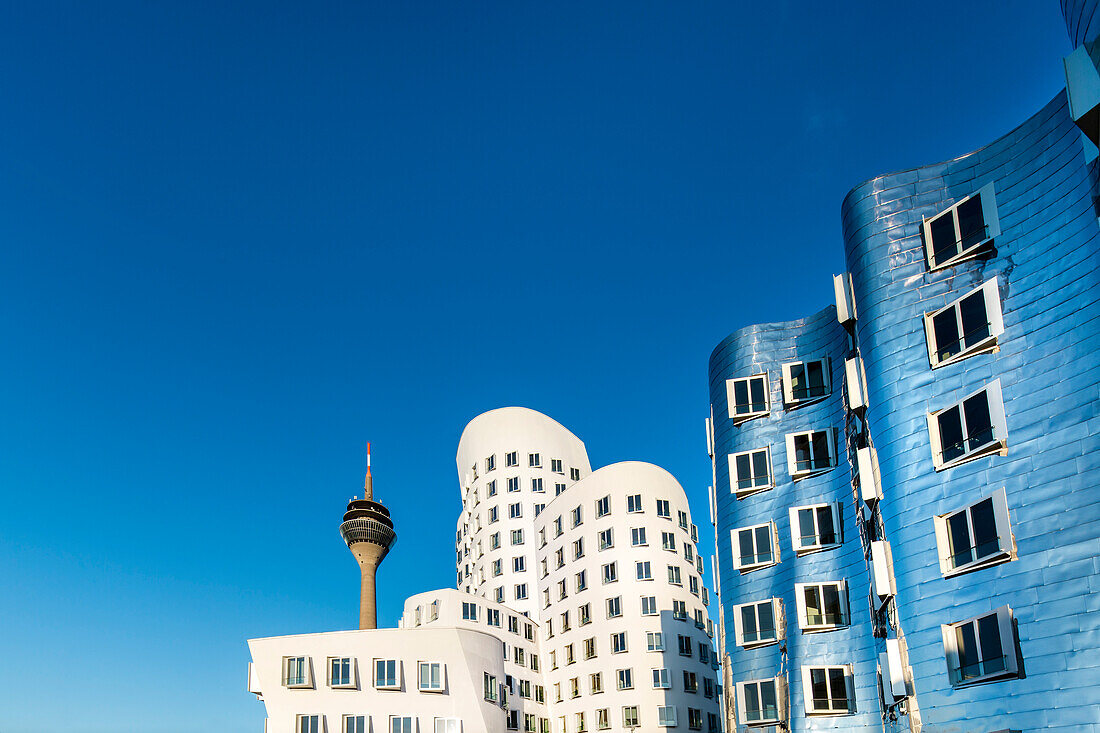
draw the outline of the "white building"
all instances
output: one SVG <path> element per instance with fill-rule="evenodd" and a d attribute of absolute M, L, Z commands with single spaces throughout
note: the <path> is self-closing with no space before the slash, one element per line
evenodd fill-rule
<path fill-rule="evenodd" d="M 472 420 L 461 437 L 457 458 L 463 505 L 456 536 L 458 589 L 421 593 L 406 600 L 400 629 L 339 632 L 252 640 L 249 689 L 266 701 L 270 733 L 428 733 L 521 731 L 567 733 L 672 729 L 718 732 L 720 722 L 716 665 L 697 533 L 683 489 L 667 471 L 645 462 L 617 463 L 592 472 L 583 443 L 562 426 L 539 412 L 513 407 L 491 411 Z"/>

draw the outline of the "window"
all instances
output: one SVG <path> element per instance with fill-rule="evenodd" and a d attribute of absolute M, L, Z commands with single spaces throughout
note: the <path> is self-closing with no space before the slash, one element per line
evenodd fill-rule
<path fill-rule="evenodd" d="M 504 596 L 504 589 L 502 585 L 494 590 L 494 596 L 497 603 L 503 603 L 505 599 Z"/>
<path fill-rule="evenodd" d="M 614 618 L 622 616 L 621 603 L 621 597 L 608 598 L 606 603 L 607 607 L 607 618 Z"/>
<path fill-rule="evenodd" d="M 796 480 L 821 473 L 836 466 L 836 454 L 833 430 L 820 430 L 786 435 L 786 443 L 788 467 L 791 478 Z"/>
<path fill-rule="evenodd" d="M 640 494 L 636 494 L 627 496 L 627 509 L 628 513 L 643 512 L 642 502 L 642 498 Z"/>
<path fill-rule="evenodd" d="M 492 480 L 486 484 L 487 490 L 487 497 L 493 497 L 497 495 L 496 481 Z"/>
<path fill-rule="evenodd" d="M 544 503 L 534 504 L 534 517 L 538 517 L 545 508 L 546 504 Z"/>
<path fill-rule="evenodd" d="M 937 270 L 988 253 L 992 248 L 994 238 L 1000 235 L 993 184 L 989 183 L 977 192 L 938 214 L 922 221 L 922 233 L 924 240 L 926 257 L 930 270 Z"/>
<path fill-rule="evenodd" d="M 928 422 L 935 470 L 942 470 L 972 460 L 999 452 L 1003 454 L 1007 453 L 1007 431 L 1000 382 L 995 380 L 977 392 L 950 406 L 928 415 Z"/>
<path fill-rule="evenodd" d="M 573 542 L 573 552 L 575 560 L 582 558 L 585 554 L 584 549 L 584 545 L 583 538 L 579 538 Z"/>
<path fill-rule="evenodd" d="M 501 533 L 497 532 L 490 535 L 490 550 L 495 550 L 500 548 L 500 534 Z"/>
<path fill-rule="evenodd" d="M 596 724 L 598 730 L 603 730 L 610 729 L 610 725 L 609 708 L 604 708 L 595 710 L 596 716 Z"/>
<path fill-rule="evenodd" d="M 602 573 L 603 583 L 606 584 L 617 581 L 617 565 L 616 561 L 602 566 Z"/>
<path fill-rule="evenodd" d="M 563 527 L 563 520 L 561 516 L 558 516 L 554 521 L 555 538 L 561 536 L 564 530 Z"/>
<path fill-rule="evenodd" d="M 514 596 L 516 600 L 526 600 L 528 596 L 527 585 L 525 584 L 517 584 L 514 588 Z"/>
<path fill-rule="evenodd" d="M 579 592 L 583 591 L 587 588 L 586 571 L 583 570 L 575 574 L 575 592 Z"/>
<path fill-rule="evenodd" d="M 775 534 L 773 522 L 760 525 L 732 530 L 736 567 L 743 572 L 774 564 L 777 560 L 777 554 L 773 539 Z"/>
<path fill-rule="evenodd" d="M 647 632 L 647 651 L 653 652 L 654 651 L 664 651 L 663 632 Z"/>
<path fill-rule="evenodd" d="M 500 613 L 499 609 L 487 609 L 487 624 L 496 627 L 501 627 Z"/>
<path fill-rule="evenodd" d="M 685 671 L 683 673 L 684 688 L 685 692 L 692 693 L 696 693 L 698 690 L 698 681 L 696 672 Z"/>
<path fill-rule="evenodd" d="M 677 635 L 678 643 L 678 649 L 680 656 L 691 657 L 692 655 L 692 642 L 690 637 L 685 635 Z"/>
<path fill-rule="evenodd" d="M 607 515 L 611 513 L 610 502 L 610 496 L 606 496 L 596 501 L 596 517 L 599 518 Z"/>
<path fill-rule="evenodd" d="M 681 570 L 679 566 L 671 565 L 667 565 L 668 577 L 668 583 L 676 585 L 682 585 Z"/>
<path fill-rule="evenodd" d="M 570 468 L 570 480 L 576 481 L 580 479 L 580 469 L 576 468 Z"/>
<path fill-rule="evenodd" d="M 653 688 L 658 689 L 667 689 L 671 688 L 669 670 L 664 668 L 652 670 L 653 684 Z"/>
<path fill-rule="evenodd" d="M 573 509 L 571 515 L 571 527 L 574 528 L 582 524 L 583 520 L 582 507 L 578 506 Z"/>
<path fill-rule="evenodd" d="M 566 490 L 566 484 L 562 483 L 555 483 L 555 496 L 559 495 Z"/>
<path fill-rule="evenodd" d="M 579 678 L 575 677 L 569 679 L 570 685 L 570 692 L 571 698 L 575 698 L 580 696 Z"/>
<path fill-rule="evenodd" d="M 631 528 L 631 542 L 632 546 L 643 546 L 647 545 L 646 538 L 645 527 L 640 528 Z"/>
<path fill-rule="evenodd" d="M 513 559 L 513 572 L 525 572 L 525 556 L 518 556 Z"/>
<path fill-rule="evenodd" d="M 665 518 L 671 518 L 670 504 L 668 500 L 663 500 L 657 499 L 657 516 Z"/>
<path fill-rule="evenodd" d="M 656 601 L 656 596 L 643 596 L 641 599 L 641 611 L 642 615 L 657 615 L 658 613 Z"/>
<path fill-rule="evenodd" d="M 509 518 L 513 519 L 522 517 L 522 504 L 518 502 L 509 505 Z"/>
<path fill-rule="evenodd" d="M 596 642 L 594 637 L 592 637 L 584 640 L 584 658 L 587 660 L 596 656 Z"/>
<path fill-rule="evenodd" d="M 496 464 L 496 460 L 495 454 L 490 456 L 485 459 L 485 471 L 488 472 L 495 470 Z"/>
<path fill-rule="evenodd" d="M 368 733 L 366 726 L 366 716 L 361 715 L 357 716 L 349 715 L 344 715 L 343 720 L 342 733 Z"/>
<path fill-rule="evenodd" d="M 475 603 L 463 602 L 462 605 L 462 616 L 463 620 L 468 620 L 477 621 L 478 615 L 478 607 Z"/>
<path fill-rule="evenodd" d="M 508 477 L 507 480 L 507 492 L 517 492 L 520 490 L 519 477 Z"/>
<path fill-rule="evenodd" d="M 390 716 L 389 733 L 415 733 L 414 718 L 409 716 Z"/>
<path fill-rule="evenodd" d="M 702 730 L 702 710 L 688 707 L 689 730 Z"/>
<path fill-rule="evenodd" d="M 855 711 L 855 700 L 851 669 L 849 666 L 831 666 L 829 667 L 802 667 L 803 691 L 807 714 L 847 714 Z"/>
<path fill-rule="evenodd" d="M 350 687 L 355 685 L 352 659 L 347 657 L 329 659 L 329 684 L 333 687 Z"/>
<path fill-rule="evenodd" d="M 994 350 L 997 344 L 997 337 L 1004 333 L 1004 327 L 997 279 L 993 278 L 963 297 L 934 312 L 925 315 L 924 320 L 930 363 L 935 368 L 958 361 L 969 356 Z"/>
<path fill-rule="evenodd" d="M 611 634 L 611 651 L 613 654 L 627 651 L 626 632 L 619 632 Z"/>
<path fill-rule="evenodd" d="M 764 680 L 755 680 L 737 683 L 737 706 L 740 713 L 740 722 L 744 725 L 766 723 L 780 723 L 780 701 L 786 702 L 781 685 L 782 677 Z"/>
<path fill-rule="evenodd" d="M 749 377 L 726 380 L 728 411 L 729 418 L 737 424 L 752 418 L 767 415 L 769 411 L 768 391 L 768 378 L 766 373 Z"/>
<path fill-rule="evenodd" d="M 648 560 L 643 562 L 636 562 L 636 580 L 652 580 L 651 564 Z"/>
<path fill-rule="evenodd" d="M 793 507 L 789 509 L 793 549 L 800 554 L 827 548 L 841 544 L 841 519 L 839 515 L 840 509 L 838 504 L 820 504 L 811 506 Z"/>
<path fill-rule="evenodd" d="M 681 600 L 673 600 L 673 619 L 684 621 L 687 620 L 688 616 L 685 602 Z"/>
<path fill-rule="evenodd" d="M 322 733 L 320 725 L 320 715 L 298 715 L 296 719 L 296 733 Z"/>
<path fill-rule="evenodd" d="M 795 591 L 799 624 L 800 628 L 807 631 L 829 630 L 849 624 L 849 614 L 846 581 L 809 584 L 796 584 Z"/>
<path fill-rule="evenodd" d="M 781 601 L 777 599 L 770 599 L 766 601 L 743 604 L 734 608 L 735 631 L 737 644 L 745 648 L 751 648 L 776 642 L 780 636 L 776 617 L 781 614 Z"/>
<path fill-rule="evenodd" d="M 568 596 L 567 589 L 566 581 L 563 577 L 558 583 L 559 599 L 564 599 Z M 563 628 L 563 632 L 568 629 Z"/>
<path fill-rule="evenodd" d="M 990 680 L 1017 676 L 1018 668 L 1013 627 L 1013 615 L 1010 607 L 1006 605 L 986 614 L 957 623 L 941 626 L 945 652 L 952 686 L 960 686 Z"/>
<path fill-rule="evenodd" d="M 619 669 L 617 672 L 617 690 L 624 690 L 633 689 L 632 669 Z"/>
<path fill-rule="evenodd" d="M 518 453 L 515 451 L 505 454 L 505 463 L 506 467 L 513 467 L 518 465 Z"/>
<path fill-rule="evenodd" d="M 947 577 L 1012 559 L 1013 546 L 1005 488 L 1001 488 L 989 496 L 961 510 L 934 518 L 936 535 L 939 552 L 941 573 Z"/>
<path fill-rule="evenodd" d="M 673 727 L 677 726 L 677 719 L 676 708 L 673 706 L 659 706 L 657 710 L 658 716 L 658 725 L 665 727 Z"/>
<path fill-rule="evenodd" d="M 662 532 L 662 549 L 674 552 L 676 551 L 676 541 L 674 533 L 670 532 Z"/>
<path fill-rule="evenodd" d="M 685 530 L 685 531 L 689 529 L 690 524 L 689 519 L 687 512 L 683 511 L 678 511 L 678 523 L 681 528 Z"/>
<path fill-rule="evenodd" d="M 558 548 L 555 553 L 556 565 L 556 569 L 563 567 L 565 563 L 564 558 L 564 548 Z"/>
<path fill-rule="evenodd" d="M 374 687 L 381 689 L 396 689 L 400 688 L 399 671 L 400 662 L 397 660 L 391 660 L 375 659 L 375 670 Z"/>
<path fill-rule="evenodd" d="M 499 508 L 495 506 L 489 509 L 488 517 L 488 521 L 490 524 L 499 521 Z"/>
<path fill-rule="evenodd" d="M 502 560 L 498 558 L 492 561 L 491 568 L 491 572 L 493 577 L 501 576 L 502 572 Z"/>
<path fill-rule="evenodd" d="M 587 730 L 584 712 L 578 712 L 575 714 L 576 722 L 576 729 L 577 733 L 586 733 Z M 578 694 L 579 697 L 579 691 Z"/>
<path fill-rule="evenodd" d="M 831 390 L 831 381 L 829 371 L 830 364 L 828 359 L 817 359 L 819 360 L 792 362 L 782 365 L 783 379 L 784 402 L 787 407 L 791 407 L 816 401 L 830 394 Z"/>
<path fill-rule="evenodd" d="M 599 532 L 598 535 L 599 550 L 605 550 L 613 547 L 613 530 L 610 528 Z"/>
<path fill-rule="evenodd" d="M 764 448 L 728 455 L 731 492 L 741 498 L 768 489 L 774 486 L 771 469 L 770 448 Z"/>
<path fill-rule="evenodd" d="M 483 681 L 484 700 L 491 702 L 496 702 L 498 698 L 497 684 L 496 677 L 484 672 Z"/>
<path fill-rule="evenodd" d="M 583 626 L 591 623 L 591 617 L 590 604 L 586 603 L 578 607 L 578 625 Z"/>
<path fill-rule="evenodd" d="M 689 564 L 689 565 L 693 563 L 695 559 L 695 555 L 693 545 L 685 542 L 683 546 L 684 548 L 684 558 Z"/>
<path fill-rule="evenodd" d="M 539 453 L 529 453 L 529 467 L 542 467 L 541 458 Z"/>
<path fill-rule="evenodd" d="M 295 688 L 312 687 L 311 661 L 302 655 L 297 657 L 283 657 L 283 683 L 285 687 Z"/>
<path fill-rule="evenodd" d="M 438 662 L 419 662 L 419 689 L 422 691 L 443 691 L 444 664 Z"/>
<path fill-rule="evenodd" d="M 537 493 L 544 493 L 543 478 L 531 478 L 531 486 L 532 492 Z"/>

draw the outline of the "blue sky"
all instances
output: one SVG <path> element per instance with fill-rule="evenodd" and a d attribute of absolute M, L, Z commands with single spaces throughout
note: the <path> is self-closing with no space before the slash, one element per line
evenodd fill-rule
<path fill-rule="evenodd" d="M 406 594 L 453 585 L 452 535 L 459 505 L 454 455 L 463 425 L 481 411 L 516 403 L 546 412 L 585 440 L 594 466 L 627 459 L 649 460 L 670 469 L 690 493 L 705 544 L 707 357 L 720 338 L 744 324 L 800 317 L 831 302 L 831 274 L 843 269 L 839 209 L 846 190 L 873 175 L 959 156 L 1010 130 L 1060 91 L 1067 41 L 1057 2 L 928 0 L 921 3 L 480 3 L 8 3 L 0 23 L 0 196 L 0 327 L 7 357 L 0 361 L 0 586 L 0 729 L 12 733 L 58 730 L 60 711 L 82 711 L 67 731 L 261 731 L 264 707 L 244 690 L 249 637 L 351 628 L 357 623 L 357 569 L 337 530 L 344 504 L 361 486 L 365 441 L 374 443 L 376 491 L 393 511 L 401 540 L 380 571 L 380 623 L 394 625 Z"/>

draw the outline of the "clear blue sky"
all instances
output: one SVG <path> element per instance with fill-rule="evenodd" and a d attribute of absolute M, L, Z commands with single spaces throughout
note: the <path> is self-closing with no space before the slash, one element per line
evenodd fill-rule
<path fill-rule="evenodd" d="M 670 469 L 689 491 L 705 541 L 707 359 L 716 342 L 743 324 L 804 316 L 831 302 L 831 274 L 843 269 L 839 208 L 846 190 L 869 176 L 962 155 L 1011 129 L 1059 92 L 1068 43 L 1056 1 L 768 2 L 104 3 L 8 2 L 0 23 L 0 243 L 0 336 L 0 442 L 0 731 L 262 731 L 263 707 L 245 691 L 248 637 L 352 628 L 357 620 L 357 569 L 337 530 L 345 502 L 361 486 L 364 443 L 374 443 L 376 487 L 395 517 L 401 540 L 379 573 L 381 623 L 394 625 L 404 596 L 454 582 L 452 541 L 459 500 L 453 455 L 464 423 L 482 411 L 514 403 L 547 412 L 586 441 L 594 467 L 623 459 L 649 460 Z"/>

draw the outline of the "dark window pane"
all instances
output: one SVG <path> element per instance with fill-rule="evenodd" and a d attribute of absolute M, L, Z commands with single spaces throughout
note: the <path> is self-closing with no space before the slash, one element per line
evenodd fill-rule
<path fill-rule="evenodd" d="M 993 429 L 989 410 L 987 393 L 983 391 L 963 402 L 963 410 L 966 422 L 967 444 L 967 452 L 972 451 L 991 442 L 994 438 Z"/>
<path fill-rule="evenodd" d="M 979 291 L 961 300 L 959 308 L 961 317 L 963 333 L 963 347 L 969 347 L 989 337 L 990 332 L 983 291 Z"/>
<path fill-rule="evenodd" d="M 958 254 L 959 249 L 955 234 L 954 217 L 949 213 L 939 217 L 931 223 L 930 228 L 935 263 L 940 263 Z"/>
<path fill-rule="evenodd" d="M 748 383 L 745 381 L 735 381 L 734 386 L 735 414 L 742 414 L 751 412 L 751 408 L 749 404 L 749 394 Z"/>
<path fill-rule="evenodd" d="M 962 348 L 955 309 L 951 309 L 933 317 L 933 328 L 937 351 L 937 360 L 942 361 L 960 352 Z"/>
<path fill-rule="evenodd" d="M 768 474 L 768 463 L 767 456 L 765 451 L 759 451 L 752 454 L 753 472 L 755 479 L 754 486 L 762 486 L 767 484 L 769 479 Z"/>
<path fill-rule="evenodd" d="M 987 498 L 970 509 L 974 538 L 975 559 L 979 559 L 995 553 L 1000 550 L 992 498 Z"/>
<path fill-rule="evenodd" d="M 751 400 L 753 411 L 757 412 L 764 411 L 767 406 L 767 402 L 765 392 L 766 380 L 763 378 L 755 378 L 750 381 Z"/>
<path fill-rule="evenodd" d="M 755 529 L 756 535 L 757 556 L 759 562 L 770 562 L 772 559 L 771 532 L 769 526 L 762 526 Z"/>
<path fill-rule="evenodd" d="M 958 566 L 969 562 L 973 559 L 972 544 L 965 510 L 951 516 L 947 520 L 950 549 L 953 566 Z"/>
<path fill-rule="evenodd" d="M 809 436 L 801 435 L 794 438 L 796 466 L 797 470 L 809 470 L 812 466 L 812 458 L 810 450 L 810 440 Z"/>
<path fill-rule="evenodd" d="M 811 685 L 811 689 L 813 700 L 813 709 L 828 709 L 829 693 L 825 670 L 815 668 L 810 670 Z"/>
<path fill-rule="evenodd" d="M 983 666 L 982 674 L 989 674 L 1002 671 L 1006 668 L 1003 648 L 1001 643 L 999 626 L 996 614 L 991 614 L 978 620 L 978 632 L 981 648 L 981 654 Z"/>
<path fill-rule="evenodd" d="M 958 210 L 959 225 L 962 242 L 962 248 L 966 249 L 977 244 L 987 238 L 985 222 L 980 196 L 975 196 L 959 205 Z"/>
<path fill-rule="evenodd" d="M 824 431 L 812 433 L 813 447 L 813 468 L 826 468 L 832 465 L 829 454 L 828 434 Z"/>
<path fill-rule="evenodd" d="M 749 684 L 744 686 L 745 699 L 747 711 L 747 718 L 751 720 L 756 719 L 760 719 L 761 704 L 759 692 L 757 685 Z"/>
<path fill-rule="evenodd" d="M 960 411 L 958 407 L 953 407 L 939 414 L 937 418 L 940 434 L 942 457 L 944 463 L 964 455 L 963 436 Z"/>
<path fill-rule="evenodd" d="M 777 700 L 775 683 L 771 681 L 760 683 L 760 699 L 763 705 L 763 709 L 769 718 L 777 716 Z"/>
<path fill-rule="evenodd" d="M 829 669 L 829 677 L 831 693 L 831 708 L 835 710 L 848 709 L 847 693 L 844 670 L 840 669 Z"/>
<path fill-rule="evenodd" d="M 823 601 L 825 616 L 825 622 L 831 624 L 840 624 L 844 622 L 840 600 L 839 587 L 830 585 L 823 588 Z"/>
<path fill-rule="evenodd" d="M 735 460 L 737 479 L 737 489 L 745 489 L 753 486 L 751 463 L 751 456 L 747 454 L 737 456 Z"/>
<path fill-rule="evenodd" d="M 821 544 L 832 544 L 837 541 L 833 523 L 832 510 L 828 507 L 817 508 L 818 531 Z"/>
<path fill-rule="evenodd" d="M 810 625 L 819 625 L 824 622 L 823 611 L 818 594 L 818 589 L 813 587 L 808 587 L 804 589 L 804 600 L 807 617 L 807 623 Z"/>
<path fill-rule="evenodd" d="M 746 606 L 741 609 L 741 615 L 743 634 L 744 640 L 748 642 L 757 641 L 760 637 L 758 633 L 756 619 L 755 607 L 751 606 Z"/>
<path fill-rule="evenodd" d="M 803 509 L 798 511 L 798 529 L 800 536 L 800 545 L 817 545 L 817 536 L 814 521 L 814 510 L 810 509 Z"/>
<path fill-rule="evenodd" d="M 742 564 L 751 564 L 755 562 L 755 553 L 753 547 L 753 534 L 752 530 L 743 530 L 739 532 L 739 547 Z"/>
<path fill-rule="evenodd" d="M 980 659 L 973 624 L 969 623 L 956 628 L 956 644 L 960 666 L 959 673 L 962 680 L 980 675 Z"/>
<path fill-rule="evenodd" d="M 759 616 L 759 631 L 761 639 L 770 639 L 775 637 L 775 625 L 772 606 L 771 603 L 757 605 Z"/>

